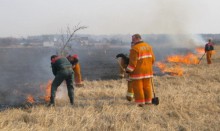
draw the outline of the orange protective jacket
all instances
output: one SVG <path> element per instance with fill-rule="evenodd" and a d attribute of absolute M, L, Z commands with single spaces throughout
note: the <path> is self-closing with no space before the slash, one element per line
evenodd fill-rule
<path fill-rule="evenodd" d="M 78 63 L 76 64 L 74 65 L 76 66 L 73 66 L 74 75 L 75 81 L 76 85 L 77 84 L 81 83 L 81 77 L 80 64 Z"/>
<path fill-rule="evenodd" d="M 127 68 L 127 71 L 131 73 L 129 73 L 129 78 L 134 80 L 136 79 L 140 79 L 153 77 L 153 67 L 152 67 L 155 60 L 155 57 L 151 46 L 148 44 L 142 41 L 137 43 L 133 46 L 132 47 L 130 51 L 129 60 L 129 64 Z"/>

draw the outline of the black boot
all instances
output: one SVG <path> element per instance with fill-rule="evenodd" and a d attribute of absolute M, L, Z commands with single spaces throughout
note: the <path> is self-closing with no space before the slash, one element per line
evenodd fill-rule
<path fill-rule="evenodd" d="M 70 90 L 68 90 L 68 94 L 71 106 L 72 105 L 74 105 L 74 93 L 72 89 L 71 88 L 67 88 Z"/>
<path fill-rule="evenodd" d="M 54 97 L 50 97 L 50 103 L 46 106 L 51 107 L 55 106 Z"/>
<path fill-rule="evenodd" d="M 50 103 L 46 106 L 49 107 L 54 107 L 56 105 L 54 103 Z"/>
<path fill-rule="evenodd" d="M 69 97 L 70 101 L 70 104 L 73 105 L 74 105 L 74 98 L 73 97 Z"/>

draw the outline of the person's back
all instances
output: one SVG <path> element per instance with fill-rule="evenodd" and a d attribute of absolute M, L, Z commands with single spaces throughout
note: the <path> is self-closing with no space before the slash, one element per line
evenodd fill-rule
<path fill-rule="evenodd" d="M 53 62 L 51 62 L 52 67 L 53 69 L 56 73 L 55 74 L 59 72 L 64 72 L 62 71 L 69 72 L 74 72 L 71 70 L 72 66 L 71 63 L 64 57 L 59 57 Z"/>
<path fill-rule="evenodd" d="M 147 78 L 152 77 L 153 73 L 152 64 L 153 66 L 154 60 L 154 55 L 152 49 L 152 47 L 148 44 L 144 42 L 140 41 L 142 42 L 137 43 L 133 46 L 131 50 L 131 54 L 133 58 L 134 59 L 138 59 L 136 64 L 135 61 L 131 60 L 132 63 L 127 67 L 133 69 L 135 65 L 135 68 L 132 73 L 130 73 L 131 80 L 132 79 L 136 79 Z"/>
<path fill-rule="evenodd" d="M 210 42 L 206 44 L 205 47 L 205 52 L 214 50 L 214 46 L 213 43 Z"/>

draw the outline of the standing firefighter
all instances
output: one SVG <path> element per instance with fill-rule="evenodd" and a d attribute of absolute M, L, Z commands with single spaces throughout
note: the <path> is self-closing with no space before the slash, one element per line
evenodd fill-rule
<path fill-rule="evenodd" d="M 211 58 L 213 53 L 214 47 L 213 42 L 212 44 L 211 39 L 209 39 L 207 44 L 205 46 L 205 51 L 206 55 L 207 63 L 210 64 L 212 63 Z"/>
<path fill-rule="evenodd" d="M 152 94 L 151 79 L 153 76 L 153 67 L 152 67 L 155 60 L 154 54 L 151 46 L 141 40 L 141 36 L 138 34 L 136 34 L 132 36 L 132 41 L 134 44 L 131 49 L 130 51 L 129 60 L 129 64 L 126 70 L 129 72 L 129 77 L 132 81 L 132 84 L 134 92 L 135 101 L 138 105 L 142 107 L 145 104 L 151 104 L 152 100 Z"/>
<path fill-rule="evenodd" d="M 79 55 L 74 54 L 73 56 L 69 55 L 68 57 L 67 55 L 67 58 L 72 65 L 72 68 L 74 72 L 74 80 L 77 87 L 81 87 L 85 85 L 82 84 L 82 80 L 80 66 L 78 56 Z"/>
<path fill-rule="evenodd" d="M 52 57 L 51 55 L 51 61 L 52 71 L 55 77 L 52 83 L 51 92 L 50 102 L 49 106 L 54 106 L 55 104 L 55 97 L 57 88 L 58 88 L 65 79 L 67 87 L 68 91 L 68 95 L 70 100 L 71 105 L 75 104 L 74 103 L 74 93 L 73 80 L 72 82 L 73 76 L 73 72 L 71 63 L 64 57 L 60 57 L 60 56 L 53 55 Z"/>

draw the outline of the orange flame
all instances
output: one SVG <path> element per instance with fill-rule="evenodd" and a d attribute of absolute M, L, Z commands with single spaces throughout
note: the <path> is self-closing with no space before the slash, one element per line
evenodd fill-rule
<path fill-rule="evenodd" d="M 51 101 L 50 100 L 51 92 L 52 80 L 50 80 L 46 83 L 48 84 L 44 84 L 40 85 L 40 88 L 43 93 L 44 91 L 44 96 L 40 97 L 42 99 L 47 102 Z"/>
<path fill-rule="evenodd" d="M 167 65 L 166 64 L 161 62 L 157 62 L 156 65 L 161 71 L 161 72 L 166 73 L 168 73 L 173 76 L 182 76 L 183 74 L 183 69 L 178 65 L 177 65 L 174 67 L 167 67 Z"/>
<path fill-rule="evenodd" d="M 35 101 L 32 95 L 28 95 L 26 99 L 27 102 L 32 104 L 32 103 L 36 102 Z"/>
<path fill-rule="evenodd" d="M 50 80 L 46 83 L 48 84 L 44 84 L 40 85 L 40 89 L 44 92 L 45 95 L 41 97 L 40 98 L 47 102 L 51 101 L 50 100 L 51 92 L 52 80 Z M 33 96 L 31 95 L 27 95 L 26 100 L 27 102 L 33 104 L 35 101 Z"/>
<path fill-rule="evenodd" d="M 191 53 L 188 53 L 188 54 L 184 56 L 185 55 L 176 55 L 168 56 L 167 59 L 168 62 L 178 63 L 191 64 L 197 64 L 199 61 L 198 57 L 195 55 Z"/>
<path fill-rule="evenodd" d="M 166 70 L 166 65 L 165 64 L 161 62 L 157 62 L 156 65 L 161 71 L 162 72 L 164 73 L 165 68 Z"/>
<path fill-rule="evenodd" d="M 205 52 L 203 47 L 199 47 L 195 49 L 198 54 L 204 54 Z"/>
<path fill-rule="evenodd" d="M 44 99 L 47 103 L 48 102 L 50 101 L 51 92 L 52 80 L 49 80 L 47 84 L 46 88 L 45 92 L 46 90 L 45 94 Z"/>
<path fill-rule="evenodd" d="M 178 63 L 190 65 L 188 64 L 198 64 L 199 60 L 198 56 L 196 55 L 200 55 L 205 53 L 204 49 L 203 47 L 199 47 L 195 49 L 197 53 L 198 54 L 189 53 L 185 55 L 176 55 L 168 56 L 166 60 L 168 61 L 166 62 L 174 63 Z M 170 75 L 177 76 L 182 76 L 184 72 L 182 67 L 179 65 L 172 66 L 171 64 L 168 65 L 173 67 L 168 67 L 165 63 L 159 62 L 157 62 L 156 65 L 161 71 L 161 72 L 165 73 L 169 73 Z"/>
<path fill-rule="evenodd" d="M 183 74 L 183 69 L 179 66 L 177 65 L 174 67 L 167 68 L 163 71 L 169 73 L 171 74 L 169 75 L 176 76 L 182 76 Z"/>

